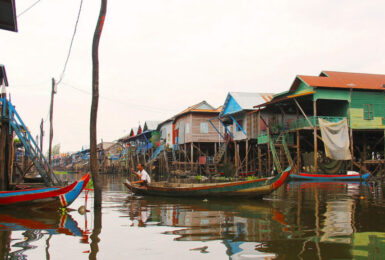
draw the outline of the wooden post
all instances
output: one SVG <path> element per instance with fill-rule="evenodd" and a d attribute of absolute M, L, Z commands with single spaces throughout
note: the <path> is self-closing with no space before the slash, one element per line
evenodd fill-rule
<path fill-rule="evenodd" d="M 55 80 L 56 79 L 52 78 L 52 85 L 51 96 L 50 113 L 50 127 L 49 144 L 49 148 L 48 157 L 50 167 L 52 164 L 51 155 L 52 151 L 52 147 L 53 129 L 53 123 L 52 125 L 53 117 L 53 110 L 54 100 L 54 96 L 56 93 L 55 87 L 56 85 Z"/>
<path fill-rule="evenodd" d="M 5 191 L 3 190 L 7 190 L 8 186 L 8 164 L 7 155 L 8 151 L 7 146 L 8 139 L 7 137 L 9 129 L 8 128 L 8 123 L 6 123 L 4 119 L 1 123 L 0 138 L 0 190 Z M 4 106 L 3 109 L 5 109 Z"/>
<path fill-rule="evenodd" d="M 267 168 L 268 174 L 267 176 L 270 176 L 271 174 L 271 169 L 272 171 L 271 166 L 271 157 L 270 142 L 267 143 L 268 158 L 267 162 L 268 162 Z M 270 130 L 269 128 L 267 129 L 268 135 L 269 137 L 270 135 Z"/>
<path fill-rule="evenodd" d="M 7 115 L 9 111 L 7 111 L 6 96 L 5 90 L 5 86 L 3 86 L 2 78 L 0 78 L 0 87 L 2 86 L 2 94 L 1 92 L 0 98 L 4 98 L 5 102 L 2 105 L 0 111 L 0 124 L 1 122 L 0 131 L 0 190 L 4 191 L 8 189 L 8 155 L 7 157 L 8 149 L 8 144 L 7 146 L 8 141 L 9 123 L 3 118 L 2 117 L 3 111 L 4 109 L 6 115 Z"/>
<path fill-rule="evenodd" d="M 44 121 L 42 117 L 40 127 L 40 149 L 43 154 L 43 145 L 44 129 Z"/>
<path fill-rule="evenodd" d="M 193 172 L 193 168 L 194 156 L 194 151 L 193 142 L 191 142 L 190 147 L 191 153 L 190 151 L 191 155 L 190 163 L 191 165 L 191 173 Z"/>
<path fill-rule="evenodd" d="M 249 150 L 248 143 L 248 137 L 246 140 L 246 155 L 245 153 L 246 159 L 245 157 L 246 162 L 245 160 L 246 166 L 246 175 L 248 172 L 248 168 L 249 170 L 248 163 L 248 151 L 249 153 L 248 148 Z"/>
<path fill-rule="evenodd" d="M 350 126 L 350 142 L 351 158 L 351 165 L 350 169 L 351 171 L 353 170 L 354 162 L 354 148 L 353 144 L 354 146 L 353 139 L 353 130 Z"/>
<path fill-rule="evenodd" d="M 90 126 L 90 166 L 92 178 L 94 186 L 94 209 L 97 210 L 101 209 L 102 199 L 101 181 L 99 176 L 98 169 L 98 164 L 96 152 L 97 148 L 97 117 L 99 98 L 99 44 L 107 10 L 107 0 L 101 0 L 101 5 L 99 13 L 98 19 L 94 33 L 92 45 L 92 98 L 91 103 Z"/>
<path fill-rule="evenodd" d="M 297 132 L 297 173 L 299 174 L 301 170 L 301 158 L 300 143 L 300 132 L 299 130 L 295 131 Z"/>
<path fill-rule="evenodd" d="M 239 175 L 238 174 L 238 156 L 237 151 L 238 151 L 237 147 L 238 145 L 236 141 L 234 141 L 234 160 L 235 170 L 236 168 L 235 176 Z"/>
<path fill-rule="evenodd" d="M 314 173 L 318 173 L 318 148 L 317 131 L 317 113 L 316 100 L 314 100 L 313 103 L 313 115 L 315 119 L 314 130 L 313 128 L 314 142 Z"/>

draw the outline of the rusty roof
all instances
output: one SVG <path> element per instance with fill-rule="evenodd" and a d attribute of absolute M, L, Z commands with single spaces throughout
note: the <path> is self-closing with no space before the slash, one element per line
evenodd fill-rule
<path fill-rule="evenodd" d="M 311 76 L 299 75 L 296 77 L 308 85 L 312 87 L 320 87 L 341 88 L 356 89 L 379 90 L 385 90 L 385 75 L 381 74 L 354 73 L 346 72 L 326 71 L 322 71 L 320 76 Z M 296 82 L 294 82 L 291 90 L 293 90 L 293 87 L 296 88 Z"/>
<path fill-rule="evenodd" d="M 179 117 L 188 113 L 196 112 L 205 113 L 219 113 L 221 107 L 216 109 L 209 104 L 205 101 L 203 101 L 199 103 L 189 107 L 181 112 L 174 116 L 174 120 L 175 120 Z"/>

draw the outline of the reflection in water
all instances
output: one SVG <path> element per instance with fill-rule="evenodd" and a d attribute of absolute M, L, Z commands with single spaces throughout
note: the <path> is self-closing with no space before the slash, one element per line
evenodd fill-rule
<path fill-rule="evenodd" d="M 75 236 L 82 236 L 83 232 L 79 228 L 77 224 L 69 214 L 60 214 L 54 211 L 37 211 L 33 210 L 13 209 L 8 210 L 2 209 L 0 216 L 0 237 L 1 253 L 2 259 L 27 259 L 26 251 L 37 248 L 33 243 L 40 240 L 44 237 L 47 237 L 46 244 L 46 259 L 50 259 L 49 250 L 49 240 L 53 235 L 60 234 Z M 12 232 L 17 232 L 19 231 L 25 231 L 21 233 L 22 237 L 21 241 L 15 240 L 15 243 L 11 244 L 11 239 L 10 239 Z M 10 250 L 14 248 L 17 250 Z"/>
<path fill-rule="evenodd" d="M 91 241 L 91 245 L 90 243 L 91 251 L 89 257 L 89 259 L 97 259 L 97 253 L 99 252 L 99 248 L 98 244 L 100 241 L 99 235 L 100 235 L 102 228 L 102 221 L 101 208 L 95 208 L 94 211 L 94 227 L 91 236 L 90 235 Z"/>
<path fill-rule="evenodd" d="M 329 183 L 299 182 L 289 183 L 262 201 L 252 200 L 197 200 L 151 197 L 140 197 L 129 194 L 122 183 L 122 177 L 117 175 L 104 175 L 103 207 L 101 211 L 92 211 L 82 216 L 76 212 L 66 215 L 43 215 L 32 212 L 20 214 L 0 212 L 0 258 L 5 259 L 36 259 L 77 258 L 102 259 L 149 259 L 153 258 L 218 259 L 366 259 L 385 259 L 385 201 L 382 187 L 356 183 Z M 74 208 L 84 205 L 84 199 L 76 200 Z M 90 200 L 88 204 L 92 205 L 93 192 L 90 192 Z M 85 222 L 82 229 L 76 224 Z M 71 176 L 66 176 L 71 181 Z"/>
<path fill-rule="evenodd" d="M 176 230 L 165 232 L 165 234 L 176 235 L 175 241 L 203 241 L 222 240 L 222 242 L 227 248 L 227 253 L 232 259 L 236 259 L 240 257 L 257 257 L 255 256 L 274 257 L 272 253 L 268 254 L 258 251 L 264 246 L 259 242 L 286 238 L 290 236 L 290 229 L 282 216 L 284 215 L 277 209 L 271 207 L 269 203 L 262 201 L 240 201 L 211 200 L 207 202 L 196 200 L 177 199 L 148 197 L 145 198 L 135 197 L 129 197 L 126 203 L 128 216 L 132 222 L 132 225 L 145 226 L 145 222 L 142 214 L 145 214 L 145 219 L 154 220 L 148 217 L 150 211 L 157 220 L 158 225 L 176 227 L 182 227 Z M 198 247 L 190 250 L 197 250 L 202 253 L 206 253 L 210 250 L 206 247 Z M 274 232 L 276 230 L 280 232 Z"/>
<path fill-rule="evenodd" d="M 3 259 L 8 259 L 9 257 L 10 247 L 11 235 L 11 231 L 0 231 L 0 258 Z"/>

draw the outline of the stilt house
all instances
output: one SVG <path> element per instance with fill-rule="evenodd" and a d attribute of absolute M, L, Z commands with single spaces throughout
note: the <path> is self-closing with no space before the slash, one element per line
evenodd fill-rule
<path fill-rule="evenodd" d="M 219 139 L 217 132 L 213 125 L 219 126 L 218 119 L 212 120 L 210 125 L 208 120 L 218 116 L 220 108 L 216 109 L 210 105 L 205 101 L 203 101 L 186 109 L 175 116 L 172 124 L 173 132 L 173 148 L 180 151 L 178 161 L 189 164 L 192 168 L 196 164 L 206 164 L 206 162 L 212 161 L 216 150 Z"/>
<path fill-rule="evenodd" d="M 257 142 L 257 138 L 260 133 L 266 129 L 264 121 L 260 119 L 260 115 L 252 112 L 256 110 L 254 106 L 258 104 L 266 103 L 272 99 L 273 95 L 272 93 L 257 93 L 235 92 L 230 92 L 227 96 L 224 104 L 218 116 L 218 119 L 221 124 L 221 128 L 216 128 L 217 132 L 221 139 L 222 143 L 220 149 L 215 158 L 215 162 L 219 163 L 225 154 L 225 162 L 229 162 L 234 163 L 236 169 L 236 173 L 249 173 L 249 171 L 254 172 L 256 168 L 255 160 L 248 160 L 256 157 L 256 148 L 253 144 Z"/>
<path fill-rule="evenodd" d="M 384 155 L 385 147 L 384 140 L 385 118 L 385 75 L 328 71 L 322 71 L 319 76 L 297 76 L 288 91 L 275 95 L 272 101 L 255 107 L 264 110 L 269 120 L 267 136 L 259 136 L 259 144 L 266 144 L 269 155 L 269 161 L 266 165 L 267 169 L 271 170 L 272 164 L 270 157 L 270 151 L 273 158 L 275 169 L 280 170 L 288 164 L 296 167 L 297 171 L 301 171 L 321 173 L 345 173 L 349 170 L 362 171 L 374 170 L 379 171 L 384 171 Z M 343 130 L 337 130 L 342 134 L 328 143 L 326 139 L 327 130 L 339 126 Z M 335 145 L 347 148 L 344 150 L 336 150 Z M 333 149 L 337 151 L 337 155 L 332 156 Z"/>

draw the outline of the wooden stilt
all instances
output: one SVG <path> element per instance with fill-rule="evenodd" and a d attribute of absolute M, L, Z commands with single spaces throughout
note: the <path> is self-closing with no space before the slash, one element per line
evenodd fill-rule
<path fill-rule="evenodd" d="M 6 121 L 2 121 L 2 123 L 0 133 L 0 190 L 5 191 L 3 190 L 7 190 L 8 186 L 8 173 L 7 152 L 7 143 L 8 127 L 7 123 L 4 122 Z"/>
<path fill-rule="evenodd" d="M 191 157 L 190 158 L 191 172 L 192 174 L 193 170 L 194 156 L 194 149 L 193 142 L 191 142 L 190 147 L 191 152 L 190 150 Z"/>
<path fill-rule="evenodd" d="M 297 132 L 297 148 L 296 146 L 297 150 L 297 170 L 296 168 L 297 173 L 299 173 L 301 169 L 301 158 L 300 141 L 300 132 L 299 130 L 295 131 Z"/>
<path fill-rule="evenodd" d="M 317 131 L 317 126 L 316 122 L 317 118 L 317 113 L 316 100 L 314 100 L 313 103 L 313 111 L 314 115 L 313 115 L 315 119 L 315 122 L 313 130 L 314 140 L 314 173 L 318 173 L 318 148 Z"/>
<path fill-rule="evenodd" d="M 248 173 L 249 166 L 248 163 L 249 163 L 248 158 L 249 157 L 248 154 L 249 154 L 248 139 L 246 139 L 246 145 L 245 143 L 246 147 L 246 153 L 245 158 L 246 162 L 245 160 L 246 166 L 246 173 Z"/>

